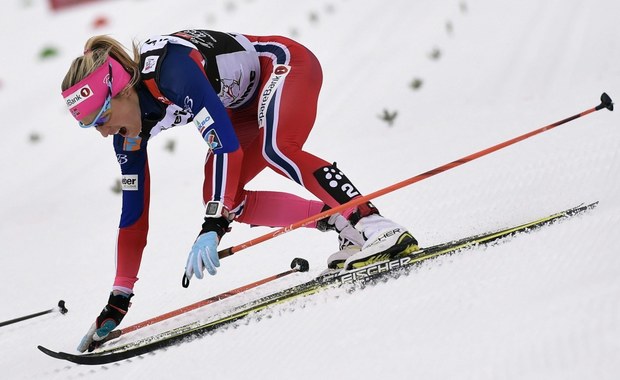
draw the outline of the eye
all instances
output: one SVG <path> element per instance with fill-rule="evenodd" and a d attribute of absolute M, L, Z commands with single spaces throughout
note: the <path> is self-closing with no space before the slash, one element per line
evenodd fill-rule
<path fill-rule="evenodd" d="M 100 116 L 95 123 L 95 127 L 99 127 L 106 123 L 110 120 L 111 116 L 111 112 L 107 112 Z"/>

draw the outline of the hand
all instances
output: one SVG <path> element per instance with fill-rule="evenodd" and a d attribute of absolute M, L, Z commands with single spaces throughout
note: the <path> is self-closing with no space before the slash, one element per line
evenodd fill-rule
<path fill-rule="evenodd" d="M 217 246 L 220 241 L 216 232 L 211 231 L 202 234 L 197 238 L 193 245 L 186 264 L 185 273 L 188 280 L 195 274 L 198 279 L 203 279 L 203 271 L 205 268 L 210 275 L 215 275 L 217 271 L 216 268 L 220 266 L 219 258 L 217 250 Z"/>
<path fill-rule="evenodd" d="M 77 348 L 79 352 L 92 351 L 100 346 L 111 331 L 118 326 L 127 312 L 130 305 L 130 300 L 133 294 L 129 295 L 122 293 L 114 291 L 111 293 L 107 304 L 97 318 L 81 341 Z"/>

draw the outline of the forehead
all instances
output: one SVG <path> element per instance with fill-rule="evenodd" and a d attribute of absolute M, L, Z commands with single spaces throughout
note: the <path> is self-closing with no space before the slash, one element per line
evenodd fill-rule
<path fill-rule="evenodd" d="M 94 111 L 100 110 L 104 103 L 106 98 L 109 93 L 110 73 L 110 65 L 105 63 L 90 74 L 80 81 L 62 93 L 66 104 L 72 114 L 78 121 L 82 121 Z"/>
<path fill-rule="evenodd" d="M 62 92 L 63 97 L 68 108 L 76 120 L 81 121 L 85 123 L 89 117 L 92 117 L 92 113 L 101 109 L 112 87 L 112 95 L 115 96 L 123 90 L 131 81 L 131 76 L 119 62 L 112 57 L 108 57 L 104 63 L 83 79 L 68 89 Z"/>

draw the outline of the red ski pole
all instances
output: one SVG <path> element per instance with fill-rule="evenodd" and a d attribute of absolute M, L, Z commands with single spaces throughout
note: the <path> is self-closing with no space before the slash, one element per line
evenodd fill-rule
<path fill-rule="evenodd" d="M 262 279 L 225 292 L 172 311 L 163 314 L 121 329 L 112 331 L 104 341 L 106 341 L 120 337 L 122 335 L 165 320 L 172 318 L 185 313 L 231 297 L 238 294 L 284 277 L 294 273 L 309 271 L 309 264 L 306 259 L 296 258 L 291 262 L 291 269 Z M 183 286 L 187 287 L 184 282 Z"/>
<path fill-rule="evenodd" d="M 613 111 L 613 103 L 610 97 L 605 93 L 600 96 L 601 103 L 595 107 L 586 110 L 582 112 L 514 138 L 453 161 L 415 176 L 364 196 L 356 198 L 346 203 L 274 231 L 240 244 L 219 251 L 218 253 L 220 258 L 224 258 L 244 249 L 271 239 L 275 237 L 320 220 L 326 217 L 361 204 L 396 190 L 444 172 L 509 146 L 526 139 L 552 129 L 556 127 L 604 108 Z"/>
<path fill-rule="evenodd" d="M 415 176 L 364 196 L 356 198 L 346 203 L 274 231 L 235 246 L 224 249 L 218 252 L 220 258 L 224 258 L 244 249 L 271 239 L 275 237 L 320 220 L 326 217 L 361 204 L 404 187 L 423 180 L 454 168 L 534 136 L 604 108 L 613 111 L 613 103 L 610 97 L 605 93 L 600 96 L 601 103 L 595 107 L 586 110 L 582 112 L 514 138 L 453 161 Z"/>

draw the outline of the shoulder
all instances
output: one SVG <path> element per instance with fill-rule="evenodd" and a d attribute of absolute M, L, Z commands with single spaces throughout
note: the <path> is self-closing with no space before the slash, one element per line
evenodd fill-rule
<path fill-rule="evenodd" d="M 141 80 L 152 95 L 157 99 L 164 103 L 169 104 L 174 103 L 174 100 L 168 98 L 164 92 L 169 94 L 178 92 L 178 86 L 183 87 L 184 78 L 188 72 L 188 62 L 192 61 L 190 57 L 191 53 L 194 49 L 189 46 L 187 42 L 179 41 L 177 37 L 161 35 L 149 38 L 142 42 L 139 48 L 140 54 L 140 70 Z"/>
<path fill-rule="evenodd" d="M 165 60 L 169 62 L 188 54 L 187 52 L 191 51 L 193 47 L 191 43 L 173 36 L 162 35 L 151 37 L 141 42 L 139 46 L 140 60 L 140 69 L 143 76 L 156 73 L 159 68 Z M 165 59 L 171 54 L 172 59 Z"/>
<path fill-rule="evenodd" d="M 207 79 L 203 64 L 203 58 L 199 51 L 185 46 L 174 44 L 170 44 L 167 48 L 166 54 L 158 59 L 155 70 L 156 81 L 162 92 L 184 94 L 190 89 L 205 89 L 209 83 Z"/>
<path fill-rule="evenodd" d="M 193 57 L 194 50 L 199 55 L 195 47 L 187 41 L 173 36 L 162 35 L 149 38 L 142 42 L 139 48 L 140 54 L 140 69 L 143 80 L 154 79 L 159 82 L 161 70 L 171 70 L 176 71 L 176 69 L 183 68 L 189 61 L 196 65 L 196 60 L 202 57 Z"/>

